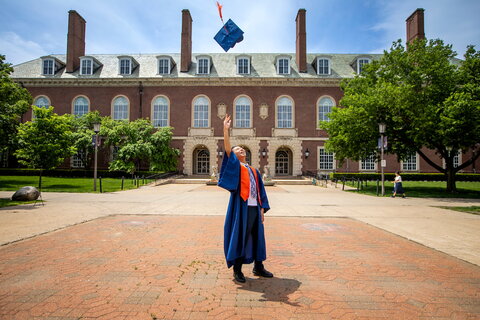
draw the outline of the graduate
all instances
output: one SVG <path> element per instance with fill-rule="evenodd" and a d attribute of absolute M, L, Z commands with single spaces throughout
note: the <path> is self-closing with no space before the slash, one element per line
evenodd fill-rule
<path fill-rule="evenodd" d="M 246 151 L 239 146 L 230 147 L 229 131 L 231 124 L 231 117 L 226 114 L 224 122 L 224 146 L 225 150 L 218 185 L 231 192 L 224 227 L 224 251 L 228 268 L 233 266 L 234 280 L 241 283 L 246 282 L 242 269 L 242 265 L 254 262 L 253 275 L 272 278 L 273 274 L 265 269 L 263 262 L 266 258 L 266 248 L 264 232 L 264 215 L 270 208 L 262 179 L 259 171 L 246 163 Z"/>

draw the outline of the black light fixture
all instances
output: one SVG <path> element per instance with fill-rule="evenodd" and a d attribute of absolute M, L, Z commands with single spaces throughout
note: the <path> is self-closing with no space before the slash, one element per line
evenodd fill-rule
<path fill-rule="evenodd" d="M 262 157 L 265 158 L 267 153 L 266 149 L 264 147 L 263 150 L 261 152 Z"/>
<path fill-rule="evenodd" d="M 310 152 L 308 148 L 307 148 L 305 152 L 305 158 L 308 158 L 310 156 Z"/>
<path fill-rule="evenodd" d="M 220 149 L 218 152 L 218 156 L 221 157 L 223 156 L 223 149 Z"/>

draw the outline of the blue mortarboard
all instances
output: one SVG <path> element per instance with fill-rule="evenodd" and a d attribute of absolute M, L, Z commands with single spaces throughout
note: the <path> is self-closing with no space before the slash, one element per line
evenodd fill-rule
<path fill-rule="evenodd" d="M 229 49 L 234 47 L 236 43 L 243 41 L 243 32 L 230 18 L 225 24 L 219 31 L 214 38 L 221 47 L 227 52 Z"/>

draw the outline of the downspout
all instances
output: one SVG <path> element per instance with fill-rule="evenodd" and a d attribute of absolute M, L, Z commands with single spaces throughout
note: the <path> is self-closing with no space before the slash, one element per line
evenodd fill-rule
<path fill-rule="evenodd" d="M 143 114 L 143 87 L 142 82 L 139 82 L 138 90 L 139 94 L 139 118 L 142 118 Z"/>

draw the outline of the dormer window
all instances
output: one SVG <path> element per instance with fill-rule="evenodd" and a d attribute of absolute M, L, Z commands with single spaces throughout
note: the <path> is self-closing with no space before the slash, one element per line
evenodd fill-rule
<path fill-rule="evenodd" d="M 371 59 L 369 58 L 360 58 L 358 59 L 357 60 L 357 73 L 360 74 L 363 70 L 363 66 L 371 62 Z"/>
<path fill-rule="evenodd" d="M 170 59 L 166 58 L 159 58 L 158 61 L 158 74 L 170 74 Z"/>
<path fill-rule="evenodd" d="M 326 58 L 317 58 L 317 74 L 320 75 L 330 75 L 331 72 L 330 67 L 330 60 Z"/>
<path fill-rule="evenodd" d="M 277 73 L 280 74 L 290 74 L 290 58 L 286 57 L 278 57 L 277 60 L 276 67 L 277 65 Z"/>
<path fill-rule="evenodd" d="M 208 57 L 200 57 L 198 58 L 197 59 L 197 74 L 209 74 L 210 72 L 210 58 Z"/>
<path fill-rule="evenodd" d="M 82 60 L 81 58 L 80 73 L 82 75 L 92 75 L 93 73 L 93 59 L 89 58 L 83 58 Z"/>
<path fill-rule="evenodd" d="M 44 59 L 43 62 L 43 75 L 54 75 L 55 71 L 55 63 L 54 59 Z"/>
<path fill-rule="evenodd" d="M 65 66 L 63 62 L 51 56 L 45 56 L 41 58 L 42 60 L 42 67 L 41 72 L 42 70 L 42 75 L 50 76 L 54 75 L 61 69 Z"/>
<path fill-rule="evenodd" d="M 244 57 L 237 57 L 237 73 L 240 74 L 250 74 L 250 61 L 249 57 L 246 57 L 242 56 Z"/>
<path fill-rule="evenodd" d="M 119 74 L 122 75 L 130 75 L 132 70 L 132 62 L 131 58 L 121 58 L 119 62 L 119 69 L 120 67 Z"/>

